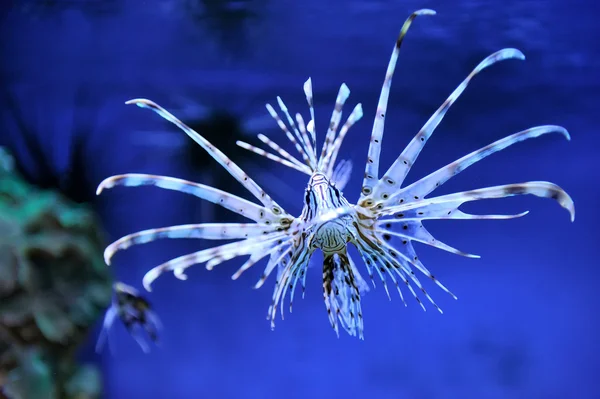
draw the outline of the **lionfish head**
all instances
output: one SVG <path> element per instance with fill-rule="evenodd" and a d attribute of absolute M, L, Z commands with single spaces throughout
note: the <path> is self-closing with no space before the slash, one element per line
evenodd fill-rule
<path fill-rule="evenodd" d="M 342 195 L 329 178 L 324 173 L 318 172 L 314 172 L 311 177 L 307 186 L 304 202 L 305 207 L 310 211 L 311 216 L 315 216 L 324 212 L 340 207 L 344 201 Z"/>

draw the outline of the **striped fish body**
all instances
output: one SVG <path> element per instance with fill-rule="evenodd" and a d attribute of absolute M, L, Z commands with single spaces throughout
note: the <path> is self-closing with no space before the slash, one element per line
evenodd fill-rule
<path fill-rule="evenodd" d="M 569 212 L 573 222 L 576 212 L 572 198 L 560 187 L 545 180 L 480 188 L 467 191 L 435 196 L 434 191 L 464 170 L 491 155 L 522 141 L 555 133 L 570 140 L 570 134 L 561 126 L 547 125 L 528 128 L 480 148 L 408 185 L 403 182 L 427 142 L 448 111 L 475 77 L 490 66 L 505 60 L 524 60 L 524 54 L 516 48 L 505 48 L 485 57 L 456 88 L 426 122 L 386 171 L 380 172 L 380 156 L 390 89 L 401 45 L 410 26 L 417 16 L 436 14 L 432 9 L 417 10 L 406 20 L 394 45 L 384 78 L 371 133 L 360 197 L 356 204 L 352 204 L 341 194 L 352 172 L 352 162 L 338 159 L 342 143 L 349 130 L 363 115 L 361 103 L 357 104 L 342 125 L 342 109 L 350 94 L 348 86 L 341 84 L 320 154 L 317 150 L 312 80 L 308 78 L 303 87 L 310 113 L 308 124 L 300 113 L 292 115 L 281 98 L 276 97 L 281 114 L 269 104 L 265 107 L 300 156 L 296 158 L 267 136 L 259 134 L 258 139 L 270 148 L 272 153 L 245 142 L 236 142 L 239 146 L 308 176 L 302 213 L 297 217 L 292 216 L 238 166 L 214 145 L 158 104 L 146 99 L 136 99 L 126 102 L 152 111 L 179 128 L 205 150 L 255 198 L 254 202 L 210 186 L 171 177 L 139 174 L 126 174 L 106 178 L 96 192 L 117 186 L 134 186 L 151 185 L 192 195 L 221 206 L 251 221 L 247 223 L 202 223 L 152 229 L 130 234 L 109 245 L 104 253 L 107 265 L 117 251 L 163 238 L 190 238 L 233 241 L 172 259 L 148 271 L 142 283 L 149 292 L 155 279 L 168 271 L 184 281 L 186 268 L 203 263 L 209 271 L 225 261 L 239 257 L 248 257 L 233 275 L 233 280 L 265 258 L 267 264 L 255 288 L 261 287 L 272 273 L 277 275 L 267 317 L 273 329 L 278 306 L 283 317 L 284 299 L 289 295 L 289 308 L 291 313 L 295 291 L 300 286 L 303 296 L 309 262 L 316 250 L 323 253 L 323 297 L 331 326 L 338 335 L 340 326 L 351 335 L 363 338 L 362 296 L 369 288 L 347 250 L 348 246 L 355 246 L 373 285 L 377 277 L 391 300 L 388 285 L 395 287 L 402 302 L 406 305 L 403 292 L 408 292 L 425 311 L 421 295 L 442 313 L 418 277 L 424 276 L 452 297 L 457 299 L 425 266 L 416 254 L 414 243 L 424 244 L 465 257 L 479 258 L 437 240 L 425 227 L 427 220 L 470 219 L 510 219 L 525 216 L 527 212 L 510 215 L 485 214 L 477 215 L 464 212 L 458 208 L 467 202 L 520 195 L 531 195 L 554 200 Z"/>

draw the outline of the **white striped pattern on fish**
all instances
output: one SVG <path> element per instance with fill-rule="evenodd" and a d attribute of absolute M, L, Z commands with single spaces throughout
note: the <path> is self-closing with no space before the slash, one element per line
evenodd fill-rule
<path fill-rule="evenodd" d="M 420 15 L 435 15 L 434 11 L 425 9 L 414 12 L 405 22 L 393 49 L 380 95 L 371 136 L 360 199 L 353 205 L 341 193 L 350 178 L 352 163 L 345 159 L 336 164 L 343 140 L 350 129 L 363 115 L 361 104 L 357 104 L 340 129 L 342 109 L 351 92 L 345 83 L 341 85 L 320 154 L 317 150 L 312 84 L 310 77 L 303 86 L 310 113 L 308 124 L 298 112 L 293 118 L 280 96 L 276 99 L 284 118 L 268 103 L 267 110 L 301 156 L 299 160 L 263 134 L 257 137 L 274 152 L 239 141 L 241 147 L 310 176 L 304 198 L 304 208 L 298 218 L 290 215 L 238 166 L 197 132 L 193 131 L 161 106 L 147 99 L 135 99 L 127 102 L 153 111 L 177 126 L 200 145 L 257 199 L 260 205 L 215 188 L 171 177 L 136 174 L 128 174 L 110 177 L 100 184 L 98 191 L 120 185 L 129 186 L 153 185 L 190 194 L 222 206 L 255 223 L 202 223 L 147 230 L 125 236 L 109 246 L 104 253 L 107 265 L 116 252 L 136 244 L 144 244 L 160 238 L 198 238 L 210 240 L 237 240 L 176 258 L 151 269 L 142 280 L 147 291 L 158 276 L 171 270 L 177 278 L 186 279 L 185 269 L 204 262 L 209 270 L 227 260 L 242 256 L 249 257 L 232 277 L 236 279 L 245 271 L 265 257 L 269 260 L 255 288 L 260 288 L 276 268 L 277 276 L 268 316 L 273 328 L 278 304 L 283 317 L 284 298 L 290 290 L 290 312 L 298 281 L 304 292 L 308 263 L 314 251 L 321 250 L 324 256 L 323 273 L 323 296 L 331 325 L 339 336 L 339 325 L 351 335 L 363 339 L 364 326 L 360 297 L 369 289 L 347 250 L 348 243 L 356 246 L 374 286 L 374 270 L 389 297 L 388 278 L 394 284 L 402 301 L 406 304 L 401 287 L 405 286 L 421 307 L 426 309 L 413 286 L 437 309 L 441 311 L 419 280 L 415 270 L 429 278 L 440 288 L 456 298 L 418 259 L 412 243 L 423 243 L 451 253 L 474 258 L 479 256 L 463 252 L 435 239 L 423 226 L 423 221 L 433 219 L 508 219 L 524 216 L 527 212 L 511 215 L 471 215 L 458 209 L 465 202 L 527 194 L 554 199 L 575 218 L 574 203 L 567 193 L 556 185 L 548 182 L 528 182 L 491 187 L 427 198 L 435 190 L 451 178 L 483 158 L 521 141 L 555 132 L 570 140 L 569 134 L 563 127 L 550 125 L 534 127 L 509 136 L 471 153 L 404 187 L 403 182 L 424 146 L 449 109 L 476 75 L 493 64 L 508 59 L 525 59 L 518 49 L 507 48 L 494 53 L 482 60 L 430 118 L 386 172 L 380 177 L 379 164 L 384 125 L 392 79 L 402 42 L 413 20 Z"/>

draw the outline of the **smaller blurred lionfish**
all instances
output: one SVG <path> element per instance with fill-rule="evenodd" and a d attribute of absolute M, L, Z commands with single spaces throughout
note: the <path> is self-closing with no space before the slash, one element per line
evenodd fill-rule
<path fill-rule="evenodd" d="M 149 346 L 139 330 L 144 329 L 152 342 L 156 343 L 158 339 L 158 330 L 161 329 L 161 322 L 157 315 L 152 311 L 150 303 L 140 295 L 138 291 L 132 287 L 121 282 L 117 282 L 113 284 L 114 294 L 112 302 L 105 315 L 102 328 L 96 346 L 96 351 L 100 352 L 104 344 L 105 340 L 108 340 L 110 349 L 109 331 L 117 317 L 121 320 L 129 332 L 140 346 L 144 352 L 149 353 Z"/>
<path fill-rule="evenodd" d="M 311 114 L 307 125 L 299 113 L 293 119 L 283 101 L 278 97 L 278 104 L 287 121 L 288 126 L 269 103 L 266 108 L 301 156 L 301 162 L 263 134 L 257 137 L 275 153 L 268 152 L 246 143 L 238 142 L 239 146 L 310 176 L 305 192 L 303 212 L 297 217 L 290 215 L 238 166 L 217 148 L 162 107 L 148 99 L 135 99 L 127 102 L 153 111 L 182 130 L 202 147 L 263 205 L 256 204 L 227 192 L 201 184 L 170 177 L 141 174 L 124 174 L 105 179 L 98 187 L 97 194 L 108 187 L 149 185 L 190 194 L 219 205 L 256 223 L 209 223 L 182 225 L 142 231 L 123 237 L 106 248 L 105 261 L 109 264 L 114 252 L 162 238 L 194 238 L 212 240 L 237 240 L 176 258 L 150 270 L 143 279 L 144 286 L 149 292 L 151 283 L 162 274 L 171 270 L 178 279 L 186 280 L 186 268 L 204 263 L 209 270 L 225 261 L 242 256 L 250 257 L 231 278 L 236 279 L 245 271 L 267 256 L 269 262 L 255 288 L 261 287 L 272 272 L 277 269 L 277 277 L 268 316 L 273 329 L 278 304 L 283 317 L 284 300 L 289 290 L 291 312 L 295 290 L 300 280 L 303 294 L 309 261 L 316 249 L 323 252 L 323 296 L 331 326 L 339 336 L 339 324 L 351 335 L 363 339 L 363 317 L 361 309 L 361 294 L 366 291 L 366 285 L 346 247 L 351 243 L 358 251 L 374 284 L 373 272 L 377 273 L 388 296 L 387 277 L 392 281 L 405 305 L 401 286 L 406 288 L 425 311 L 411 283 L 441 312 L 416 275 L 415 268 L 456 300 L 454 295 L 426 268 L 416 255 L 413 243 L 422 243 L 459 255 L 474 258 L 479 256 L 463 252 L 435 239 L 424 227 L 423 220 L 472 219 L 508 219 L 525 216 L 527 212 L 511 215 L 472 215 L 458 209 L 465 202 L 527 194 L 554 199 L 575 218 L 574 203 L 566 192 L 553 183 L 538 181 L 489 187 L 426 198 L 450 179 L 477 162 L 516 143 L 554 132 L 571 139 L 566 129 L 552 125 L 532 127 L 499 140 L 461 158 L 404 187 L 403 182 L 424 146 L 451 106 L 463 92 L 474 76 L 493 64 L 508 59 L 524 59 L 524 55 L 515 48 L 502 49 L 484 58 L 430 118 L 384 174 L 380 176 L 379 165 L 385 119 L 392 78 L 401 45 L 411 23 L 419 15 L 434 15 L 435 11 L 423 9 L 415 12 L 406 20 L 397 39 L 389 62 L 379 100 L 370 141 L 361 194 L 356 204 L 351 204 L 340 191 L 350 173 L 350 162 L 336 163 L 341 145 L 348 131 L 362 116 L 361 104 L 356 105 L 339 131 L 343 105 L 351 93 L 346 85 L 341 85 L 320 155 L 317 155 L 312 83 L 308 78 L 303 87 Z"/>

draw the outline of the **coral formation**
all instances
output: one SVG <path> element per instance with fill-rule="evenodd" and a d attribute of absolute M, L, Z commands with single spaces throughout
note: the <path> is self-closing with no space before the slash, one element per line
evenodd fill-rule
<path fill-rule="evenodd" d="M 94 213 L 87 206 L 75 204 L 54 191 L 42 190 L 25 182 L 14 170 L 11 156 L 3 151 L 0 155 L 0 385 L 8 398 L 94 398 L 99 396 L 101 388 L 99 373 L 94 367 L 77 365 L 75 355 L 87 332 L 111 302 L 111 277 L 102 259 L 103 237 Z"/>

